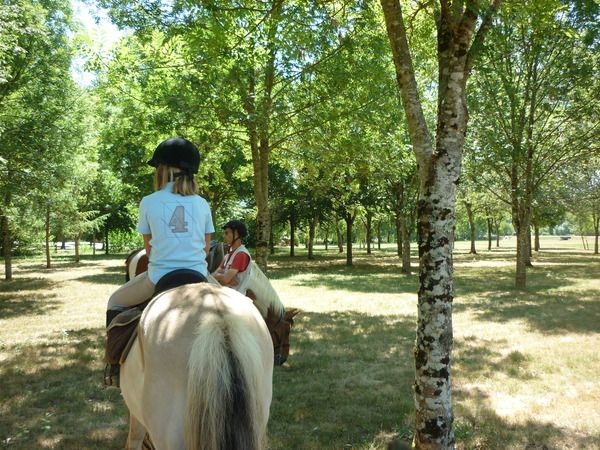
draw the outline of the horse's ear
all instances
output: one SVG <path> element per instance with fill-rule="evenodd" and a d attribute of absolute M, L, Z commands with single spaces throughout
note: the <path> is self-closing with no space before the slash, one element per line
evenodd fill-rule
<path fill-rule="evenodd" d="M 299 309 L 295 308 L 294 309 L 288 310 L 285 313 L 284 320 L 289 321 L 292 325 L 294 321 L 294 317 L 301 311 Z"/>

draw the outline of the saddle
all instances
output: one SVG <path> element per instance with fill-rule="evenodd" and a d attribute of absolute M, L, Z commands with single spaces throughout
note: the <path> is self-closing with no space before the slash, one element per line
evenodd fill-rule
<path fill-rule="evenodd" d="M 169 273 L 162 277 L 156 285 L 155 290 L 151 298 L 136 306 L 125 310 L 116 316 L 109 325 L 107 329 L 107 338 L 105 354 L 105 359 L 108 364 L 122 364 L 125 360 L 137 336 L 138 325 L 143 311 L 153 298 L 163 292 L 183 285 L 204 282 L 208 281 L 201 273 L 187 269 L 181 269 Z"/>

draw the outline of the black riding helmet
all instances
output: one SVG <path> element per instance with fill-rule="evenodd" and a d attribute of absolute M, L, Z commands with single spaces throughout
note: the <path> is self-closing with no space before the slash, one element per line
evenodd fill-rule
<path fill-rule="evenodd" d="M 156 148 L 152 157 L 147 164 L 156 168 L 160 164 L 176 167 L 183 170 L 194 174 L 198 172 L 200 160 L 200 155 L 199 151 L 195 145 L 187 139 L 178 137 L 165 140 Z"/>
<path fill-rule="evenodd" d="M 247 229 L 244 223 L 238 220 L 232 220 L 228 222 L 222 227 L 223 230 L 228 229 L 234 230 L 237 231 L 240 238 L 244 238 L 247 234 Z"/>

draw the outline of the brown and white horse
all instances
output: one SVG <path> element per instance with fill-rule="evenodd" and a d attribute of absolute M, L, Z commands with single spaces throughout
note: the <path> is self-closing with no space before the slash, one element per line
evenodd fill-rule
<path fill-rule="evenodd" d="M 266 432 L 272 395 L 273 345 L 264 320 L 251 300 L 234 290 L 205 283 L 198 283 L 169 290 L 155 297 L 144 311 L 139 324 L 137 339 L 121 369 L 120 378 L 122 394 L 130 413 L 130 427 L 127 445 L 128 450 L 141 450 L 146 432 L 157 450 L 199 449 L 208 450 L 257 450 L 265 447 Z"/>

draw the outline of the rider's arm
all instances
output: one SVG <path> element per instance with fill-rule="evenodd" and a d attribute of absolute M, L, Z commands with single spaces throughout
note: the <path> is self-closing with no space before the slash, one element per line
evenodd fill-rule
<path fill-rule="evenodd" d="M 236 254 L 232 264 L 230 266 L 226 271 L 221 268 L 221 273 L 217 273 L 215 277 L 222 285 L 231 286 L 237 286 L 239 283 L 236 275 L 240 272 L 246 271 L 250 262 L 249 258 L 246 254 L 242 253 Z"/>
<path fill-rule="evenodd" d="M 211 244 L 213 234 L 211 233 L 205 233 L 205 255 L 208 255 L 210 250 L 210 242 Z"/>
<path fill-rule="evenodd" d="M 143 234 L 144 246 L 145 251 L 148 258 L 150 257 L 151 248 L 150 241 L 152 237 L 152 235 L 150 234 Z"/>
<path fill-rule="evenodd" d="M 217 271 L 213 276 L 219 281 L 221 285 L 230 286 L 238 284 L 235 277 L 239 270 L 231 268 L 226 271 L 218 273 Z"/>

